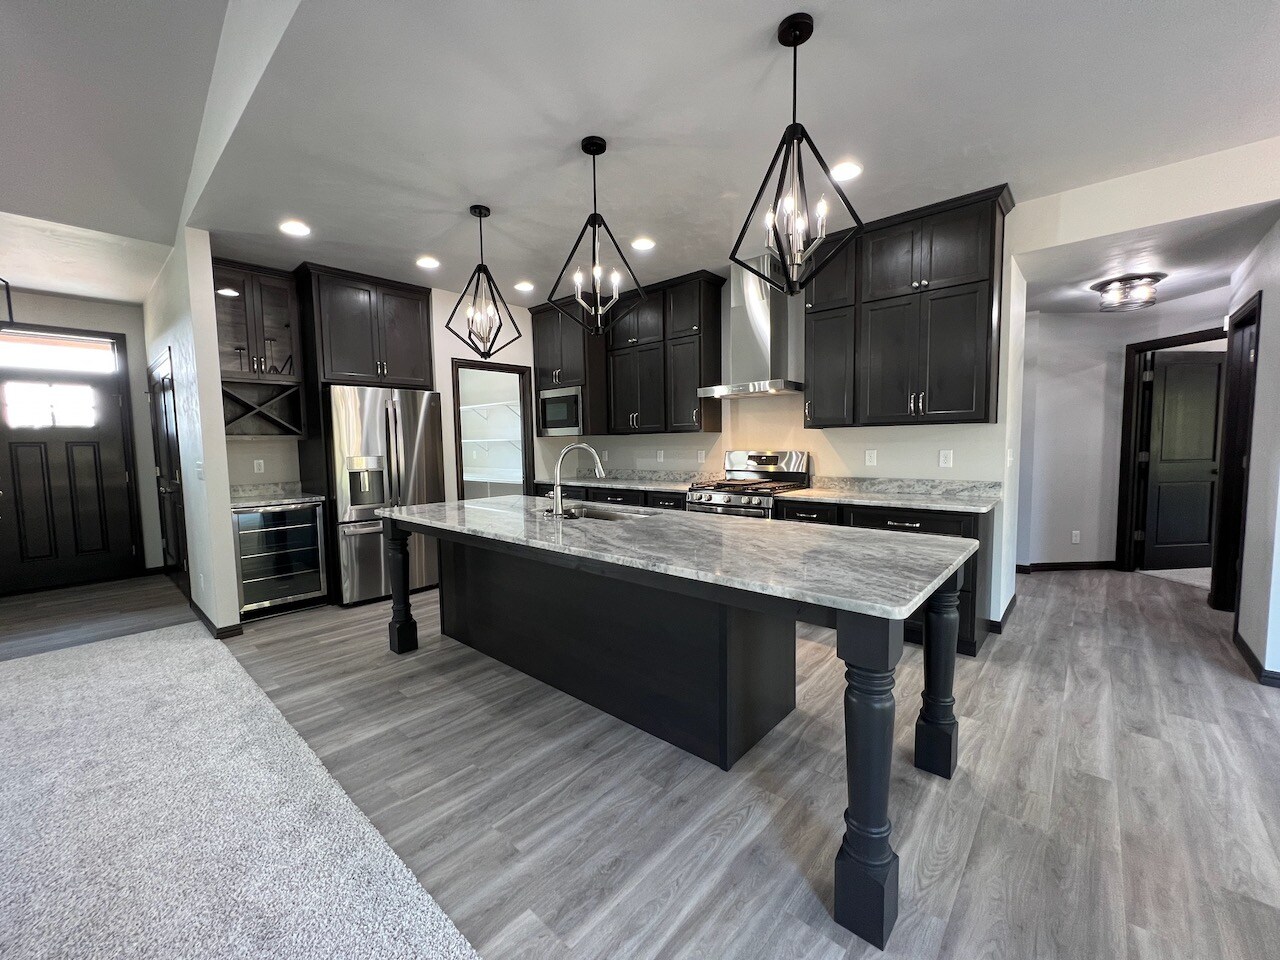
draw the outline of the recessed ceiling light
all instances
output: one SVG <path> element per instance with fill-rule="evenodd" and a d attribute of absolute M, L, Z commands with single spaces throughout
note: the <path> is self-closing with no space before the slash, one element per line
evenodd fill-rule
<path fill-rule="evenodd" d="M 229 287 L 224 287 L 217 290 L 216 293 L 220 296 L 230 298 L 235 298 L 240 296 L 239 290 Z"/>
<path fill-rule="evenodd" d="M 647 251 L 652 250 L 655 246 L 655 240 L 645 236 L 641 236 L 632 240 L 630 245 L 634 250 L 641 251 Z"/>
<path fill-rule="evenodd" d="M 296 219 L 291 219 L 283 221 L 279 225 L 279 230 L 287 235 L 295 237 L 307 237 L 311 232 L 311 228 L 305 223 Z"/>
<path fill-rule="evenodd" d="M 514 283 L 514 289 L 520 292 L 525 293 L 530 292 L 534 290 L 534 285 L 532 282 L 525 280 Z"/>
<path fill-rule="evenodd" d="M 440 266 L 440 261 L 434 257 L 429 255 L 425 255 L 417 258 L 416 265 L 422 269 L 433 270 Z"/>
<path fill-rule="evenodd" d="M 831 170 L 832 178 L 839 182 L 845 182 L 857 178 L 863 171 L 863 167 L 857 162 L 851 160 L 848 160 L 837 163 Z"/>

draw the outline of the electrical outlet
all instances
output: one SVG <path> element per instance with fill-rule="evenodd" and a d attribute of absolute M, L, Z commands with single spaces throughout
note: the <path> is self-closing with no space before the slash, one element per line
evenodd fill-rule
<path fill-rule="evenodd" d="M 204 593 L 205 583 L 205 575 L 201 572 L 198 576 L 198 580 L 199 588 L 202 595 Z"/>
<path fill-rule="evenodd" d="M 951 468 L 953 465 L 953 451 L 949 449 L 939 450 L 939 459 L 938 463 L 940 468 Z"/>
<path fill-rule="evenodd" d="M 265 461 L 261 459 L 255 459 L 253 462 L 253 472 L 256 474 L 265 474 Z"/>
<path fill-rule="evenodd" d="M 664 450 L 658 450 L 656 456 L 656 460 L 660 463 L 664 461 Z"/>
<path fill-rule="evenodd" d="M 697 459 L 699 464 L 705 463 L 706 455 L 706 450 L 699 450 Z"/>
<path fill-rule="evenodd" d="M 877 466 L 877 450 L 873 449 L 867 449 L 865 452 L 865 465 L 870 466 Z"/>
<path fill-rule="evenodd" d="M 601 456 L 602 462 L 608 462 L 609 458 L 609 453 L 607 449 L 606 449 L 601 452 Z"/>
<path fill-rule="evenodd" d="M 1007 451 L 1007 465 L 1012 465 L 1014 462 L 1014 452 L 1010 447 Z"/>
<path fill-rule="evenodd" d="M 205 476 L 204 471 L 204 465 L 203 460 L 197 460 L 195 466 L 197 479 L 203 480 Z"/>
<path fill-rule="evenodd" d="M 1081 531 L 1077 530 L 1073 530 L 1071 533 L 1071 544 L 1081 544 Z"/>

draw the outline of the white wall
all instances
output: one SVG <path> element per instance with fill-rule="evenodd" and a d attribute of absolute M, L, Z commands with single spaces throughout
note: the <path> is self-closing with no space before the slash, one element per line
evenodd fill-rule
<path fill-rule="evenodd" d="M 229 484 L 234 485 L 291 482 L 298 482 L 300 475 L 298 452 L 298 440 L 287 437 L 256 437 L 252 439 L 227 439 L 226 444 Z M 254 473 L 254 460 L 263 460 L 264 473 Z"/>
<path fill-rule="evenodd" d="M 1254 428 L 1252 436 L 1239 622 L 1239 633 L 1267 670 L 1280 671 L 1280 467 L 1280 435 L 1272 422 L 1280 406 L 1280 224 L 1273 228 L 1232 277 L 1231 306 L 1233 312 L 1259 290 L 1263 292 L 1257 355 Z"/>
<path fill-rule="evenodd" d="M 163 564 L 157 491 L 155 484 L 155 462 L 147 397 L 147 357 L 143 328 L 143 313 L 141 305 L 89 300 L 66 296 L 15 291 L 13 295 L 15 318 L 19 323 L 124 334 L 131 405 L 130 416 L 135 452 L 133 472 L 139 505 L 145 563 L 149 567 L 158 567 Z"/>
<path fill-rule="evenodd" d="M 187 547 L 193 600 L 217 628 L 239 623 L 227 458 L 224 433 L 209 234 L 192 228 L 180 228 L 174 248 L 144 302 L 143 310 L 148 356 L 153 362 L 168 348 L 172 355 L 188 542 Z"/>
<path fill-rule="evenodd" d="M 1124 378 L 1125 345 L 1195 331 L 1220 328 L 1226 305 L 1226 290 L 1214 290 L 1135 314 L 1033 314 L 1028 317 L 1023 407 L 1021 476 L 1022 504 L 1018 524 L 1018 564 L 1111 561 L 1115 557 Z M 1081 532 L 1080 544 L 1070 543 L 1073 529 Z"/>

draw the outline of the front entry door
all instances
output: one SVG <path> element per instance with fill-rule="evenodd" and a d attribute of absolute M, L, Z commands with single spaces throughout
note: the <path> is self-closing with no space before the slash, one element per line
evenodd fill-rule
<path fill-rule="evenodd" d="M 134 539 L 129 448 L 122 388 L 124 381 L 123 350 L 117 360 L 114 340 L 102 340 L 111 356 L 76 346 L 77 337 L 6 329 L 0 351 L 0 503 L 0 595 L 128 576 L 137 569 L 139 557 Z M 43 362 L 56 367 L 65 347 L 68 364 L 82 363 L 82 369 L 38 369 Z"/>
<path fill-rule="evenodd" d="M 157 468 L 156 479 L 161 529 L 163 563 L 165 570 L 184 594 L 190 598 L 183 494 L 174 384 L 170 355 L 167 350 L 148 370 L 148 387 L 154 451 Z"/>
<path fill-rule="evenodd" d="M 1219 470 L 1219 438 L 1224 367 L 1224 353 L 1167 351 L 1156 353 L 1153 379 L 1144 569 L 1204 568 L 1211 566 L 1214 517 Z"/>

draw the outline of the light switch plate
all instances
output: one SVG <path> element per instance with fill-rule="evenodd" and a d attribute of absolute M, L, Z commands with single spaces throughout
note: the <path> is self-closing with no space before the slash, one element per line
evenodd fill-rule
<path fill-rule="evenodd" d="M 204 465 L 203 460 L 197 460 L 195 465 L 196 469 L 196 475 L 197 479 L 202 480 L 204 479 Z"/>
<path fill-rule="evenodd" d="M 939 450 L 939 467 L 944 468 L 951 468 L 953 465 L 953 451 L 949 449 Z"/>
<path fill-rule="evenodd" d="M 255 474 L 265 474 L 265 461 L 261 459 L 255 459 L 253 462 L 253 469 Z"/>
<path fill-rule="evenodd" d="M 865 452 L 865 465 L 870 466 L 877 466 L 877 450 L 873 449 L 867 449 Z"/>
<path fill-rule="evenodd" d="M 1081 531 L 1077 530 L 1073 530 L 1071 533 L 1071 544 L 1081 544 Z"/>
<path fill-rule="evenodd" d="M 658 450 L 656 457 L 658 463 L 664 462 L 664 450 Z"/>
<path fill-rule="evenodd" d="M 698 450 L 698 463 L 705 463 L 706 454 L 706 450 Z"/>

